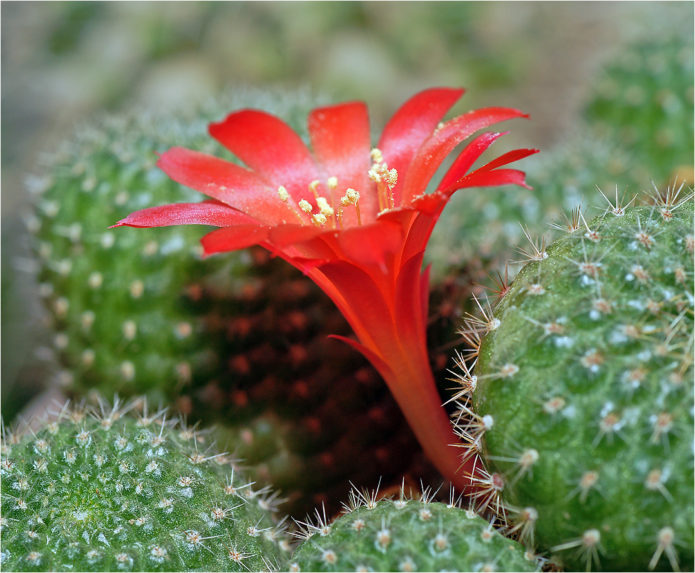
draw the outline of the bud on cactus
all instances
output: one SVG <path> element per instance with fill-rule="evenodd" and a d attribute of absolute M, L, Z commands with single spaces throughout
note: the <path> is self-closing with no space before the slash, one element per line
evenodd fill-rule
<path fill-rule="evenodd" d="M 376 496 L 353 491 L 344 514 L 331 523 L 317 511 L 317 523 L 304 523 L 303 541 L 292 556 L 291 571 L 537 571 L 537 558 L 518 543 L 504 537 L 488 522 L 471 510 L 463 510 L 455 503 L 430 502 L 426 496 L 419 500 L 401 498 L 376 500 Z"/>
<path fill-rule="evenodd" d="M 164 410 L 149 415 L 146 405 L 138 417 L 126 413 L 128 408 L 102 406 L 99 411 L 63 408 L 56 419 L 34 434 L 2 437 L 2 566 L 3 570 L 86 571 L 185 571 L 189 570 L 226 571 L 258 570 L 278 567 L 284 558 L 283 535 L 272 520 L 273 495 L 266 490 L 255 491 L 224 454 L 216 453 L 200 434 L 167 419 Z"/>
<path fill-rule="evenodd" d="M 479 478 L 480 483 L 496 483 L 503 502 L 497 506 L 526 543 L 535 543 L 569 569 L 596 567 L 608 570 L 685 569 L 693 567 L 693 461 L 692 444 L 693 422 L 693 271 L 692 198 L 671 189 L 651 205 L 629 206 L 611 203 L 602 215 L 588 222 L 579 210 L 567 221 L 571 232 L 546 249 L 539 244 L 493 312 L 490 308 L 476 324 L 486 332 L 472 377 L 467 368 L 460 378 L 472 398 L 473 417 L 461 423 L 460 434 L 484 454 L 490 472 Z"/>

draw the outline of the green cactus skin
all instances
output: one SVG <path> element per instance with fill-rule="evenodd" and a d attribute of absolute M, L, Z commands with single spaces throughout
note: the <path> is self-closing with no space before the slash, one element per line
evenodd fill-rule
<path fill-rule="evenodd" d="M 491 493 L 500 492 L 510 525 L 525 541 L 553 554 L 553 559 L 571 569 L 598 567 L 607 570 L 687 569 L 693 567 L 693 459 L 692 448 L 693 420 L 693 272 L 692 197 L 680 197 L 672 190 L 651 205 L 624 207 L 613 205 L 589 224 L 577 213 L 575 230 L 546 249 L 540 248 L 521 271 L 495 309 L 477 322 L 487 330 L 472 377 L 467 369 L 460 380 L 471 393 L 474 416 L 461 423 L 460 434 L 483 453 L 490 472 L 479 479 Z"/>
<path fill-rule="evenodd" d="M 667 183 L 680 167 L 689 170 L 691 184 L 693 175 L 693 32 L 691 25 L 683 31 L 642 39 L 628 46 L 603 72 L 584 111 L 585 118 L 600 136 L 614 138 L 624 149 L 629 150 L 633 176 L 643 180 L 653 179 L 660 185 Z"/>
<path fill-rule="evenodd" d="M 428 501 L 426 497 L 420 500 L 401 498 L 376 501 L 376 497 L 353 492 L 349 505 L 345 507 L 346 513 L 330 523 L 316 511 L 318 524 L 305 524 L 304 540 L 297 548 L 292 557 L 289 571 L 538 571 L 536 556 L 526 551 L 519 543 L 504 537 L 488 522 L 471 510 L 464 510 L 454 503 L 447 504 Z"/>
<path fill-rule="evenodd" d="M 272 521 L 273 496 L 266 491 L 255 491 L 224 454 L 216 454 L 201 434 L 167 419 L 165 411 L 148 414 L 146 405 L 137 417 L 117 407 L 92 412 L 64 407 L 56 420 L 35 433 L 27 433 L 21 438 L 4 436 L 2 456 L 2 566 L 3 570 L 206 571 L 233 571 L 269 569 L 281 565 L 287 546 L 282 530 Z"/>

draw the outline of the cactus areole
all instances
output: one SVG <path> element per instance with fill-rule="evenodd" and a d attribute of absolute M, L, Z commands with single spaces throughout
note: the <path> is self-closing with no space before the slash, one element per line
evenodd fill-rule
<path fill-rule="evenodd" d="M 426 341 L 428 270 L 422 270 L 423 252 L 442 209 L 455 191 L 465 187 L 509 184 L 525 185 L 524 172 L 501 167 L 536 152 L 527 148 L 511 151 L 470 172 L 472 165 L 502 133 L 486 132 L 475 137 L 460 153 L 433 193 L 424 192 L 444 159 L 461 142 L 497 122 L 527 116 L 516 109 L 494 107 L 469 112 L 444 123 L 438 123 L 463 93 L 462 89 L 436 88 L 420 92 L 404 104 L 387 124 L 376 148 L 371 148 L 367 107 L 358 101 L 313 110 L 307 119 L 312 151 L 282 120 L 259 110 L 243 110 L 230 114 L 223 122 L 210 124 L 209 133 L 251 169 L 185 148 L 172 148 L 160 156 L 158 166 L 175 180 L 210 197 L 204 202 L 175 204 L 143 209 L 118 222 L 115 226 L 151 227 L 184 224 L 200 224 L 221 227 L 204 236 L 202 242 L 206 255 L 260 245 L 301 270 L 325 291 L 348 320 L 359 342 L 343 339 L 367 357 L 385 380 L 423 448 L 445 478 L 461 488 L 470 485 L 453 444 L 458 442 L 441 402 L 429 364 Z"/>

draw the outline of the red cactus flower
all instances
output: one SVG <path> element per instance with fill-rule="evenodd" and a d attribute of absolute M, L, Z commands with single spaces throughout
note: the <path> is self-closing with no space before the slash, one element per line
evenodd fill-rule
<path fill-rule="evenodd" d="M 348 320 L 359 342 L 343 339 L 361 352 L 382 375 L 428 456 L 445 477 L 460 487 L 470 486 L 471 466 L 462 469 L 455 445 L 457 439 L 441 403 L 429 364 L 426 337 L 428 302 L 428 270 L 422 270 L 424 250 L 441 211 L 456 189 L 514 183 L 525 187 L 524 172 L 501 167 L 536 152 L 526 149 L 510 151 L 471 172 L 474 163 L 501 134 L 493 131 L 480 134 L 464 148 L 432 193 L 424 192 L 442 162 L 455 147 L 478 131 L 503 120 L 527 116 L 515 109 L 493 107 L 470 112 L 443 123 L 439 123 L 464 90 L 439 88 L 423 91 L 406 102 L 389 121 L 376 148 L 371 148 L 367 107 L 362 103 L 346 103 L 314 110 L 307 119 L 312 150 L 282 120 L 258 110 L 241 110 L 210 126 L 209 133 L 245 163 L 249 169 L 215 157 L 182 148 L 172 148 L 160 156 L 158 164 L 171 178 L 208 196 L 210 200 L 148 208 L 130 215 L 115 226 L 149 227 L 182 224 L 200 224 L 220 227 L 201 238 L 206 255 L 259 245 L 303 271 L 323 289 Z"/>

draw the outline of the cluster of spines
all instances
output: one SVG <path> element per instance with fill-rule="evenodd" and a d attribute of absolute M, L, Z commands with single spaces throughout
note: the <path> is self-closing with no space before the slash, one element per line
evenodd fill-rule
<path fill-rule="evenodd" d="M 603 215 L 589 224 L 581 209 L 575 209 L 557 229 L 568 232 L 581 246 L 581 257 L 568 257 L 566 248 L 560 257 L 574 269 L 560 286 L 569 291 L 578 278 L 581 288 L 591 291 L 591 308 L 587 309 L 588 322 L 580 327 L 590 329 L 597 324 L 619 322 L 607 335 L 608 345 L 642 344 L 646 347 L 635 360 L 618 361 L 619 374 L 611 364 L 616 361 L 598 342 L 575 357 L 588 376 L 595 377 L 609 369 L 624 392 L 628 404 L 621 412 L 609 399 L 604 405 L 596 422 L 596 433 L 588 447 L 611 446 L 625 438 L 621 431 L 636 413 L 629 405 L 630 400 L 650 375 L 663 387 L 653 404 L 657 406 L 644 431 L 644 449 L 662 446 L 661 456 L 669 457 L 669 437 L 688 433 L 688 424 L 671 413 L 664 405 L 668 394 L 684 388 L 693 361 L 692 306 L 692 274 L 693 236 L 691 232 L 676 240 L 669 261 L 658 261 L 670 266 L 659 276 L 653 276 L 649 266 L 625 260 L 627 288 L 635 288 L 648 298 L 630 300 L 620 308 L 603 286 L 604 258 L 616 246 L 608 247 L 603 255 L 595 255 L 594 249 L 603 239 L 601 227 L 606 217 L 621 218 L 631 211 L 633 200 L 622 202 L 616 194 L 615 202 L 608 200 Z M 532 474 L 540 455 L 536 448 L 519 446 L 513 437 L 508 440 L 505 455 L 490 455 L 485 448 L 486 435 L 495 425 L 495 413 L 472 403 L 477 387 L 498 380 L 513 380 L 521 367 L 513 362 L 486 364 L 483 370 L 474 367 L 481 353 L 481 342 L 501 324 L 491 304 L 478 301 L 479 315 L 468 317 L 461 331 L 470 347 L 457 355 L 454 375 L 457 431 L 463 442 L 463 458 L 484 455 L 488 466 L 504 468 L 504 472 L 490 472 L 480 463 L 471 478 L 478 486 L 477 497 L 505 523 L 507 530 L 531 546 L 535 544 L 534 532 L 539 512 L 535 507 L 518 507 L 509 492 L 526 475 Z M 631 232 L 621 232 L 617 239 L 627 245 L 626 259 L 650 252 L 677 212 L 680 218 L 692 202 L 692 193 L 683 193 L 681 187 L 669 187 L 663 195 L 655 188 L 650 197 L 651 206 L 638 208 Z M 589 568 L 600 564 L 601 554 L 607 552 L 601 544 L 601 527 L 587 528 L 580 536 L 542 549 L 554 552 L 576 551 L 569 561 L 584 562 Z M 537 333 L 539 341 L 550 340 L 557 349 L 573 348 L 571 315 L 567 314 L 542 321 L 526 316 L 529 332 Z M 674 570 L 679 566 L 676 548 L 682 542 L 669 524 L 655 530 L 654 551 L 646 566 L 652 569 L 667 562 Z M 665 484 L 674 469 L 667 462 L 664 466 L 642 469 L 644 487 L 661 495 L 668 504 L 674 502 Z M 520 303 L 524 297 L 537 298 L 549 292 L 542 275 L 543 265 L 537 264 L 535 281 L 529 272 L 525 277 L 523 292 L 512 291 L 512 301 L 505 301 L 505 309 Z M 572 416 L 571 397 L 550 392 L 533 399 L 548 417 Z M 592 492 L 601 491 L 600 471 L 590 468 L 578 474 L 571 496 L 583 504 Z M 532 247 L 524 253 L 525 263 L 539 263 L 548 258 L 544 243 L 530 240 Z M 647 353 L 659 360 L 658 373 L 650 372 L 646 365 Z M 510 285 L 506 276 L 499 291 L 498 302 L 509 296 Z M 637 321 L 620 321 L 617 317 L 632 314 L 638 317 Z M 550 295 L 562 295 L 555 284 Z M 511 397 L 511 405 L 524 399 Z M 670 264 L 679 257 L 682 264 Z"/>
<path fill-rule="evenodd" d="M 63 570 L 74 567 L 84 570 L 249 570 L 278 568 L 288 548 L 282 527 L 272 521 L 278 496 L 267 488 L 255 490 L 226 454 L 216 453 L 201 433 L 167 418 L 165 409 L 149 413 L 146 401 L 135 401 L 125 406 L 101 404 L 99 409 L 63 406 L 43 429 L 20 436 L 8 431 L 3 435 L 2 452 L 3 500 L 2 509 L 3 568 L 18 570 Z"/>
<path fill-rule="evenodd" d="M 484 520 L 473 508 L 463 509 L 463 496 L 450 489 L 448 504 L 434 501 L 437 492 L 425 486 L 418 499 L 407 493 L 403 483 L 397 496 L 353 487 L 340 515 L 332 521 L 327 517 L 325 509 L 315 511 L 314 517 L 296 522 L 300 529 L 292 533 L 300 540 L 289 567 L 290 571 L 315 570 L 325 571 L 350 570 L 360 571 L 389 570 L 409 571 L 450 569 L 478 571 L 521 570 L 533 570 L 540 566 L 541 559 L 512 540 L 504 538 L 497 523 Z"/>

